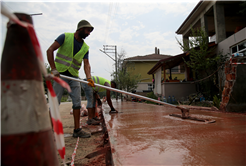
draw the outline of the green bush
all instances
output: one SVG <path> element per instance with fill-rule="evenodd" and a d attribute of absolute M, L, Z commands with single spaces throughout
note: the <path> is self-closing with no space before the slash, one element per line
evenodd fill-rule
<path fill-rule="evenodd" d="M 214 94 L 213 101 L 213 105 L 219 109 L 220 109 L 220 99 L 217 99 L 219 98 L 215 95 Z"/>
<path fill-rule="evenodd" d="M 151 92 L 147 94 L 146 97 L 151 98 L 157 100 L 159 98 L 153 93 L 155 92 Z M 150 101 L 146 101 L 146 103 L 153 104 L 157 104 L 157 103 Z"/>
<path fill-rule="evenodd" d="M 62 96 L 61 101 L 62 102 L 66 102 L 68 97 L 69 96 Z"/>

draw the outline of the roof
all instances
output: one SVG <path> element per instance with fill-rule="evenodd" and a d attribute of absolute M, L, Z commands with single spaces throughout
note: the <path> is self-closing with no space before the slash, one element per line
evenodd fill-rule
<path fill-rule="evenodd" d="M 174 56 L 164 59 L 163 59 L 158 62 L 157 63 L 148 73 L 149 74 L 154 74 L 157 70 L 158 69 L 165 64 L 165 68 L 168 69 L 172 68 L 179 65 L 182 61 L 183 63 L 183 57 L 190 57 L 187 55 L 189 54 L 184 53 Z M 186 59 L 188 58 L 184 58 Z"/>
<path fill-rule="evenodd" d="M 151 55 L 140 56 L 136 56 L 124 59 L 124 61 L 158 61 L 162 59 L 165 59 L 173 56 L 169 55 L 157 54 L 149 54 Z"/>
<path fill-rule="evenodd" d="M 176 32 L 178 34 L 183 34 L 180 32 L 181 30 L 188 21 L 194 14 L 201 5 L 203 2 L 203 0 L 200 0 L 193 10 L 192 11 L 185 20 L 182 24 L 178 29 Z"/>
<path fill-rule="evenodd" d="M 180 63 L 184 62 L 183 57 L 186 61 L 189 60 L 189 54 L 188 52 L 184 52 L 186 53 L 179 54 L 175 56 L 171 56 L 171 57 L 159 60 L 153 68 L 149 70 L 148 74 L 154 74 L 159 68 L 165 64 L 165 68 L 168 69 L 170 69 L 176 66 L 180 65 Z M 209 48 L 212 48 L 213 47 L 218 45 L 214 42 L 210 42 L 209 44 Z M 199 47 L 194 48 L 197 49 L 199 49 Z"/>
<path fill-rule="evenodd" d="M 231 1 L 211 0 L 200 0 L 198 3 L 191 12 L 181 25 L 176 31 L 176 34 L 181 34 L 186 37 L 191 35 L 191 28 L 195 29 L 200 28 L 203 26 L 201 22 L 201 21 L 205 15 L 206 17 L 207 27 L 206 27 L 208 35 L 211 36 L 215 34 L 216 33 L 215 28 L 216 27 L 215 22 L 215 17 L 214 8 L 215 4 L 217 4 L 223 6 L 223 13 L 225 22 L 226 30 L 226 36 L 229 36 L 235 33 L 235 30 L 237 26 L 241 26 L 245 27 L 246 26 L 245 21 L 245 16 L 241 13 L 237 11 L 245 10 L 245 6 L 243 6 L 244 1 L 235 1 L 229 0 Z"/>

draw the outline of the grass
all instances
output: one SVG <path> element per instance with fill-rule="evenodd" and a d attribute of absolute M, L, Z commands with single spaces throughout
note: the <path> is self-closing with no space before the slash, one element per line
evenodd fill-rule
<path fill-rule="evenodd" d="M 208 101 L 204 101 L 200 102 L 201 101 L 195 101 L 197 102 L 193 102 L 192 101 L 191 106 L 196 106 L 207 107 L 211 107 L 214 105 L 212 103 Z M 189 101 L 185 102 L 183 102 L 180 104 L 187 105 L 188 105 Z"/>
<path fill-rule="evenodd" d="M 61 102 L 66 102 L 68 97 L 69 96 L 62 96 Z"/>

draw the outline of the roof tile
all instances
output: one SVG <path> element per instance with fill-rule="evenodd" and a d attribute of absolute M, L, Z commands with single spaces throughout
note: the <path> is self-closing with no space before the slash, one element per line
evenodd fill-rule
<path fill-rule="evenodd" d="M 155 60 L 160 61 L 158 60 L 165 59 L 171 57 L 171 55 L 156 54 L 151 54 L 147 55 L 141 56 L 136 56 L 124 59 L 128 61 L 141 60 Z"/>

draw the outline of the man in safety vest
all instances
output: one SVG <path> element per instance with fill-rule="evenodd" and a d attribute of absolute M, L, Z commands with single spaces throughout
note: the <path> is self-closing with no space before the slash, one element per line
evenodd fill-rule
<path fill-rule="evenodd" d="M 94 28 L 89 22 L 85 20 L 81 20 L 77 25 L 77 29 L 75 33 L 64 33 L 57 37 L 53 44 L 48 48 L 47 53 L 47 58 L 50 65 L 52 74 L 59 77 L 60 74 L 72 77 L 79 78 L 79 70 L 82 64 L 82 60 L 84 63 L 84 70 L 89 86 L 94 86 L 94 82 L 91 78 L 91 70 L 89 60 L 88 58 L 89 54 L 89 46 L 85 43 L 83 39 L 90 35 Z M 62 79 L 69 84 L 72 91 L 69 95 L 72 99 L 73 106 L 74 126 L 73 137 L 90 138 L 91 134 L 83 131 L 79 124 L 80 119 L 81 97 L 81 87 L 79 82 L 63 78 Z M 59 85 L 58 83 L 54 82 L 53 87 L 58 99 L 59 105 L 64 91 L 64 88 Z M 58 49 L 55 60 L 54 62 L 54 51 Z"/>
<path fill-rule="evenodd" d="M 101 92 L 106 90 L 106 98 L 107 102 L 110 107 L 111 108 L 110 113 L 118 113 L 118 111 L 113 108 L 115 107 L 113 107 L 110 95 L 110 90 L 107 90 L 103 88 L 95 87 L 93 88 L 84 83 L 81 83 L 81 87 L 82 87 L 85 93 L 85 95 L 87 99 L 88 118 L 87 124 L 90 125 L 95 125 L 100 124 L 99 119 L 96 118 L 96 98 L 94 94 L 98 92 Z M 116 88 L 116 83 L 113 81 L 110 82 L 110 81 L 104 78 L 97 76 L 92 76 L 93 81 L 97 84 L 114 88 Z"/>

